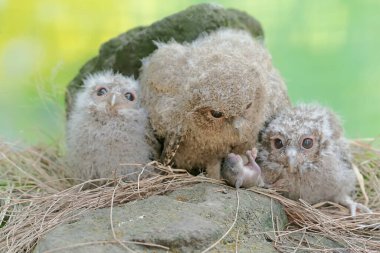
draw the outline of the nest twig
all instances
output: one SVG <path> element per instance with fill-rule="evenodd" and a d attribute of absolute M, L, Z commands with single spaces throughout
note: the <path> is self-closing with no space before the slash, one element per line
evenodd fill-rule
<path fill-rule="evenodd" d="M 185 170 L 176 169 L 154 162 L 149 165 L 157 168 L 161 172 L 154 176 L 134 182 L 123 182 L 122 178 L 100 179 L 108 181 L 104 185 L 84 190 L 85 186 L 96 185 L 96 180 L 88 181 L 72 186 L 73 182 L 63 173 L 65 170 L 57 149 L 52 147 L 20 149 L 11 145 L 0 142 L 0 252 L 31 252 L 38 241 L 42 236 L 62 223 L 73 221 L 90 210 L 118 205 L 157 194 L 162 194 L 192 184 L 200 182 L 217 182 L 203 177 L 196 177 L 189 175 Z M 368 205 L 375 212 L 371 214 L 359 214 L 355 219 L 348 216 L 349 212 L 346 208 L 332 203 L 321 203 L 317 205 L 311 206 L 305 202 L 298 202 L 290 200 L 271 190 L 252 188 L 251 190 L 277 200 L 284 205 L 289 221 L 287 228 L 283 232 L 274 226 L 274 246 L 282 252 L 296 252 L 297 250 L 331 252 L 343 248 L 353 252 L 377 252 L 380 247 L 380 152 L 364 142 L 352 142 L 354 161 L 364 179 L 365 195 L 359 188 L 357 201 L 364 203 L 368 197 Z M 316 240 L 310 240 L 311 236 L 321 236 L 337 242 L 336 246 L 328 246 Z M 114 240 L 109 243 L 134 243 Z"/>

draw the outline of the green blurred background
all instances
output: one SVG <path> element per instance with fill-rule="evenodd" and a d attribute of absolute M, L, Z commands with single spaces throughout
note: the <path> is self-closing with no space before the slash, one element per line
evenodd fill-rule
<path fill-rule="evenodd" d="M 0 0 L 0 139 L 12 141 L 21 140 L 28 143 L 47 142 L 64 137 L 64 104 L 63 100 L 65 87 L 87 60 L 96 55 L 101 44 L 111 38 L 135 26 L 147 25 L 166 16 L 182 10 L 191 5 L 203 2 L 219 3 L 224 6 L 244 10 L 258 19 L 264 27 L 266 43 L 273 56 L 275 66 L 279 69 L 287 82 L 290 95 L 293 101 L 313 102 L 318 101 L 331 107 L 340 114 L 344 121 L 347 135 L 352 138 L 374 137 L 380 134 L 380 1 L 372 0 L 351 1 L 341 0 L 297 0 L 217 1 L 165 0 L 160 1 L 148 0 L 53 0 Z"/>

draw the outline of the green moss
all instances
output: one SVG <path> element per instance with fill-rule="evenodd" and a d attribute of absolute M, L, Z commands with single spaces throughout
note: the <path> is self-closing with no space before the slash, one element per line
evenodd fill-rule
<path fill-rule="evenodd" d="M 132 75 L 138 77 L 142 59 L 150 55 L 156 48 L 154 41 L 166 42 L 173 39 L 179 42 L 189 42 L 194 40 L 202 33 L 212 31 L 222 27 L 236 28 L 246 30 L 256 37 L 263 37 L 263 31 L 259 22 L 247 14 L 243 12 L 232 9 L 227 9 L 209 4 L 201 4 L 190 7 L 187 9 L 158 21 L 147 27 L 138 27 L 131 30 L 114 38 L 102 45 L 99 55 L 86 63 L 82 68 L 77 76 L 72 80 L 67 89 L 66 98 L 66 112 L 70 112 L 72 101 L 78 89 L 81 87 L 84 76 L 90 73 L 105 69 L 113 69 L 128 76 Z"/>

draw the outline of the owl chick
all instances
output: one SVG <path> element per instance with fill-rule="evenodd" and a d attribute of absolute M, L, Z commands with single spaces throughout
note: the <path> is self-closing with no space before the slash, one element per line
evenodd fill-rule
<path fill-rule="evenodd" d="M 84 81 L 84 88 L 77 96 L 72 113 L 67 123 L 67 159 L 74 177 L 83 180 L 109 178 L 115 175 L 127 176 L 127 179 L 135 181 L 141 171 L 139 164 L 145 164 L 158 157 L 159 146 L 148 123 L 147 111 L 139 107 L 138 82 L 131 78 L 125 77 L 120 74 L 115 74 L 111 71 L 105 71 L 88 76 Z M 148 168 L 143 175 L 149 174 Z"/>
<path fill-rule="evenodd" d="M 142 102 L 148 111 L 153 129 L 164 144 L 161 158 L 165 164 L 172 160 L 177 167 L 189 170 L 206 170 L 207 175 L 212 178 L 220 179 L 220 171 L 221 161 L 229 153 L 243 154 L 255 145 L 258 133 L 264 122 L 281 108 L 289 106 L 286 87 L 277 71 L 273 68 L 270 55 L 261 42 L 256 40 L 247 32 L 229 29 L 223 29 L 200 37 L 191 43 L 180 44 L 174 41 L 166 43 L 157 43 L 158 49 L 148 58 L 143 60 L 143 65 L 141 71 Z"/>
<path fill-rule="evenodd" d="M 268 125 L 262 132 L 260 148 L 258 155 L 258 161 L 263 171 L 265 183 L 273 183 L 278 180 L 285 184 L 287 197 L 295 200 L 302 199 L 312 204 L 324 201 L 333 201 L 348 207 L 352 216 L 355 216 L 357 208 L 368 213 L 369 209 L 363 205 L 355 202 L 351 197 L 355 190 L 356 178 L 351 161 L 351 156 L 347 141 L 343 135 L 343 130 L 340 122 L 336 115 L 322 106 L 302 104 L 293 108 L 281 111 Z"/>
<path fill-rule="evenodd" d="M 221 171 L 221 177 L 226 180 L 228 184 L 236 187 L 237 189 L 241 187 L 248 188 L 254 186 L 265 186 L 261 177 L 261 170 L 255 161 L 257 153 L 256 149 L 248 150 L 246 153 L 248 160 L 248 162 L 244 165 L 243 158 L 239 155 L 232 153 L 228 154 L 224 160 L 222 164 Z"/>

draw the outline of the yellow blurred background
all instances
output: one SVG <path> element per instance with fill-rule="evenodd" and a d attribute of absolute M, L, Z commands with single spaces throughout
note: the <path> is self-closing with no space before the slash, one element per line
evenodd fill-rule
<path fill-rule="evenodd" d="M 66 86 L 86 61 L 97 54 L 102 43 L 136 26 L 147 25 L 194 4 L 205 2 L 210 2 L 246 11 L 258 19 L 264 27 L 266 43 L 273 56 L 275 65 L 280 71 L 287 82 L 290 95 L 293 101 L 313 102 L 318 101 L 331 107 L 340 114 L 344 121 L 347 135 L 352 138 L 376 137 L 380 132 L 380 1 L 372 0 L 322 0 L 318 1 L 310 0 L 202 1 L 180 0 L 106 0 L 0 0 L 0 139 L 12 141 L 21 140 L 28 143 L 47 142 L 64 137 L 64 90 Z"/>

